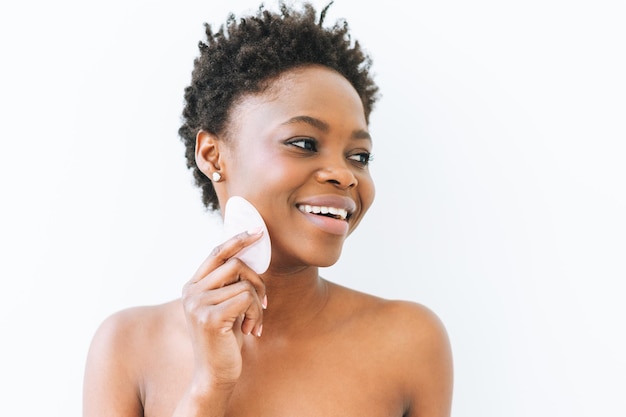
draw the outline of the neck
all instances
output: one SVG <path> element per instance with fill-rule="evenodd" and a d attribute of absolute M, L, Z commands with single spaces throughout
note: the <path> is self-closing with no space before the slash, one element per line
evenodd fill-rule
<path fill-rule="evenodd" d="M 271 269 L 263 276 L 266 286 L 266 291 L 268 299 L 268 306 L 264 313 L 263 319 L 264 325 L 264 334 L 269 333 L 278 335 L 300 330 L 309 324 L 324 307 L 328 298 L 328 283 L 319 277 L 317 267 L 308 267 L 295 272 L 276 271 Z"/>

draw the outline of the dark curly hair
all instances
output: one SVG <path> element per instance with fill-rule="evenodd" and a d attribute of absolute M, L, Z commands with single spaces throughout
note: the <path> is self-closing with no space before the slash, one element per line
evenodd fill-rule
<path fill-rule="evenodd" d="M 217 197 L 212 183 L 198 168 L 195 161 L 196 134 L 201 130 L 218 135 L 225 133 L 229 112 L 235 101 L 245 94 L 262 92 L 271 81 L 287 70 L 310 64 L 322 65 L 332 69 L 343 75 L 354 86 L 362 101 L 367 122 L 377 95 L 378 89 L 370 75 L 371 60 L 361 49 L 358 42 L 352 43 L 346 20 L 337 21 L 331 28 L 323 28 L 325 14 L 332 2 L 321 11 L 319 19 L 316 19 L 317 12 L 311 4 L 305 3 L 301 12 L 281 3 L 280 13 L 269 12 L 261 6 L 255 16 L 243 17 L 239 21 L 231 14 L 226 23 L 214 34 L 210 25 L 205 23 L 207 42 L 199 42 L 200 55 L 195 59 L 191 83 L 185 90 L 185 106 L 183 112 L 183 123 L 179 130 L 179 134 L 186 147 L 185 153 L 188 168 L 192 169 L 196 184 L 202 189 L 202 202 L 209 209 L 219 209 Z"/>

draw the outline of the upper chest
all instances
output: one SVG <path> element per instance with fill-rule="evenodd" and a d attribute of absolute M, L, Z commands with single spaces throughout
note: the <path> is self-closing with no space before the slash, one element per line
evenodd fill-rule
<path fill-rule="evenodd" d="M 403 416 L 404 402 L 394 365 L 394 359 L 386 349 L 378 349 L 366 340 L 361 342 L 335 338 L 314 343 L 284 343 L 265 348 L 243 347 L 243 372 L 230 401 L 229 416 L 237 417 L 324 416 Z M 189 382 L 193 371 L 193 354 L 189 346 L 164 352 L 152 376 L 146 378 L 144 386 L 144 408 L 146 416 L 160 416 L 171 415 Z"/>

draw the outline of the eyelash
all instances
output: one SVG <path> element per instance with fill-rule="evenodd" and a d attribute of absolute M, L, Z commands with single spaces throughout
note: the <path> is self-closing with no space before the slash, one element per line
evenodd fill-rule
<path fill-rule="evenodd" d="M 349 156 L 348 158 L 355 161 L 359 164 L 363 166 L 368 166 L 370 162 L 374 161 L 373 160 L 373 156 L 371 153 L 367 152 L 363 152 L 355 154 Z M 359 157 L 359 159 L 357 160 L 352 158 L 354 157 Z"/>
<path fill-rule="evenodd" d="M 299 138 L 289 142 L 289 144 L 308 151 L 317 152 L 317 143 L 315 140 L 306 138 Z M 310 147 L 295 145 L 298 143 L 303 143 L 310 146 Z"/>
<path fill-rule="evenodd" d="M 305 151 L 313 152 L 317 152 L 317 141 L 313 139 L 307 138 L 299 138 L 288 142 L 288 144 L 299 148 Z M 362 167 L 366 167 L 373 159 L 373 155 L 368 152 L 360 152 L 348 156 L 348 160 L 349 159 L 357 164 Z M 302 142 L 303 146 L 297 145 L 297 144 Z"/>

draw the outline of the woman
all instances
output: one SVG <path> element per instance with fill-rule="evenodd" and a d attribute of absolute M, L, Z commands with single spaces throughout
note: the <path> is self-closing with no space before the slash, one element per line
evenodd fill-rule
<path fill-rule="evenodd" d="M 84 416 L 407 416 L 436 417 L 450 415 L 452 375 L 450 348 L 444 328 L 432 312 L 415 303 L 384 300 L 336 285 L 318 276 L 318 268 L 336 263 L 346 237 L 356 228 L 374 199 L 374 186 L 368 170 L 372 145 L 368 129 L 368 118 L 377 90 L 369 74 L 369 62 L 357 44 L 351 44 L 345 24 L 323 29 L 324 9 L 318 21 L 311 5 L 305 5 L 303 13 L 283 6 L 280 14 L 261 11 L 255 16 L 237 21 L 232 19 L 215 35 L 207 25 L 207 43 L 201 43 L 190 86 L 186 90 L 186 104 L 181 132 L 188 162 L 208 208 L 221 209 L 230 196 L 243 196 L 255 206 L 265 220 L 272 244 L 270 268 L 260 276 L 234 255 L 259 240 L 263 232 L 255 229 L 237 235 L 215 248 L 183 289 L 182 298 L 167 304 L 126 310 L 109 317 L 96 333 L 89 353 L 84 386 Z"/>

